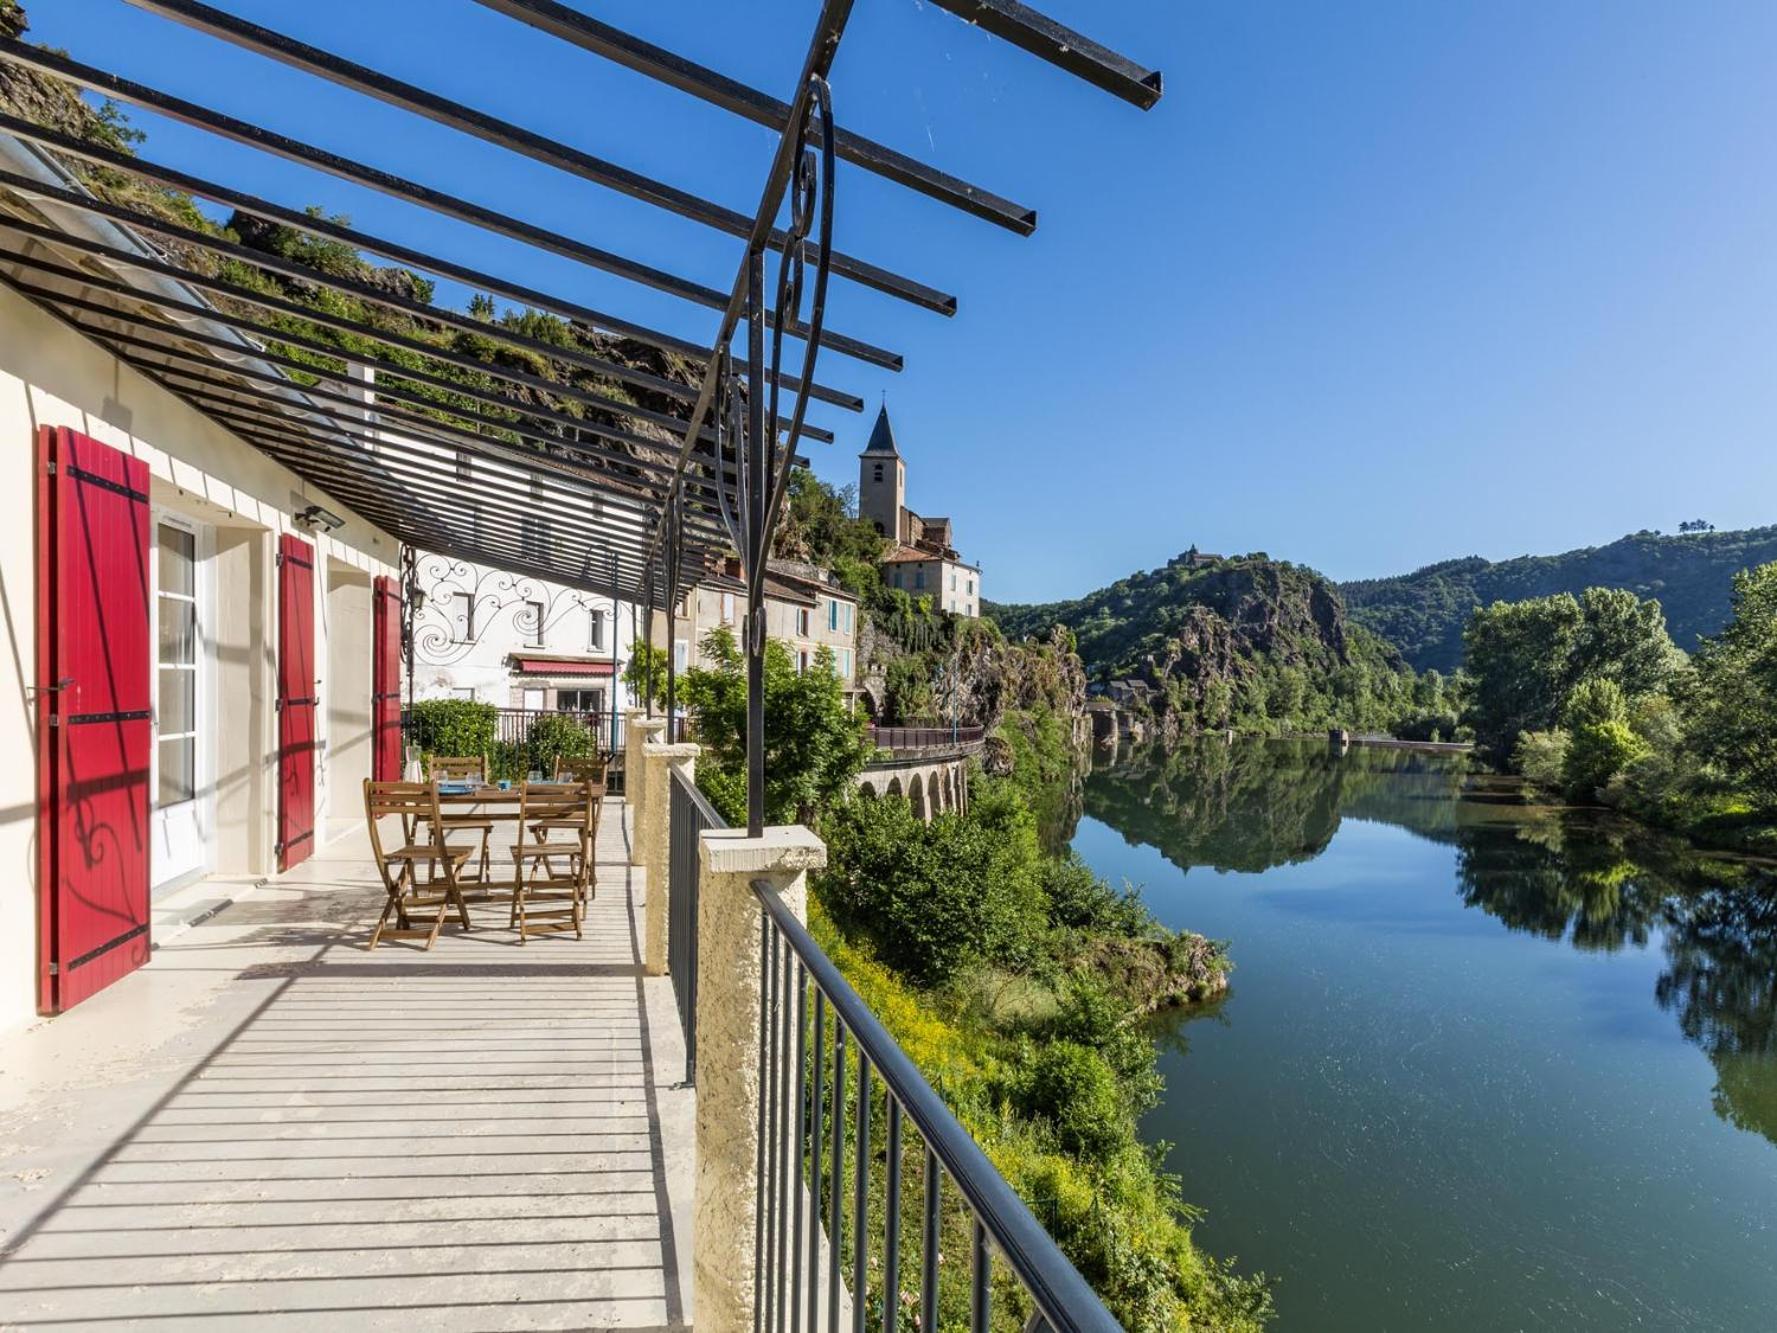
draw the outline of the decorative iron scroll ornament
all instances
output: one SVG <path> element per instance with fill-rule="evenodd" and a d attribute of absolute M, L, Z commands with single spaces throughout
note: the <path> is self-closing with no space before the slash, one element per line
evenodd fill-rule
<path fill-rule="evenodd" d="M 610 606 L 608 599 L 506 571 L 483 568 L 461 560 L 426 554 L 413 563 L 413 587 L 421 596 L 406 599 L 412 607 L 411 659 L 427 666 L 449 666 L 461 661 L 498 624 L 509 623 L 520 643 L 541 641 L 549 631 L 577 613 L 585 618 Z M 469 615 L 460 635 L 456 619 L 463 595 L 469 597 Z M 613 617 L 606 634 L 616 635 L 616 623 Z"/>

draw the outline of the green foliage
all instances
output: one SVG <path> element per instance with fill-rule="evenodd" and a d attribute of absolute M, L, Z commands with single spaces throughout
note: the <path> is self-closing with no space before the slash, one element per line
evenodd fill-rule
<path fill-rule="evenodd" d="M 1619 700 L 1638 698 L 1665 688 L 1684 661 L 1667 636 L 1659 603 L 1638 601 L 1632 594 L 1606 589 L 1588 589 L 1580 599 L 1566 593 L 1515 603 L 1501 603 L 1473 612 L 1465 638 L 1472 691 L 1466 716 L 1482 749 L 1498 760 L 1508 756 L 1520 733 L 1550 730 L 1560 722 L 1574 693 L 1596 681 L 1614 684 Z"/>
<path fill-rule="evenodd" d="M 622 679 L 632 692 L 632 696 L 640 703 L 647 703 L 648 683 L 652 683 L 652 703 L 657 709 L 665 706 L 669 657 L 665 646 L 650 646 L 640 641 L 633 645 L 630 659 L 626 665 Z"/>
<path fill-rule="evenodd" d="M 1693 682 L 1682 697 L 1690 748 L 1725 781 L 1746 793 L 1761 810 L 1777 810 L 1777 561 L 1734 576 L 1734 618 L 1717 638 L 1705 642 L 1695 657 Z"/>
<path fill-rule="evenodd" d="M 981 784 L 964 814 L 943 813 L 924 824 L 902 797 L 858 797 L 834 809 L 822 831 L 829 845 L 829 867 L 817 879 L 818 893 L 838 922 L 867 936 L 884 962 L 920 986 L 932 986 L 991 958 L 1001 965 L 1027 965 L 1046 922 L 1034 819 L 1015 793 L 1000 784 Z"/>
<path fill-rule="evenodd" d="M 807 469 L 797 468 L 791 472 L 784 509 L 774 536 L 774 556 L 805 560 L 838 571 L 842 564 L 853 574 L 860 565 L 873 570 L 888 543 L 872 524 L 857 517 L 854 488 L 833 489 L 818 480 Z M 857 594 L 865 591 L 847 582 L 846 587 Z"/>
<path fill-rule="evenodd" d="M 527 771 L 539 771 L 547 778 L 553 776 L 557 760 L 584 758 L 595 753 L 595 738 L 590 727 L 578 719 L 568 715 L 547 714 L 531 719 L 525 745 Z"/>
<path fill-rule="evenodd" d="M 1512 756 L 1512 766 L 1533 784 L 1551 791 L 1561 789 L 1566 780 L 1568 752 L 1571 738 L 1565 730 L 1556 729 L 1544 731 L 1529 731 L 1521 733 Z"/>
<path fill-rule="evenodd" d="M 1576 596 L 1589 587 L 1610 588 L 1661 601 L 1673 639 L 1687 650 L 1728 623 L 1732 576 L 1741 569 L 1777 559 L 1777 526 L 1741 531 L 1668 536 L 1643 531 L 1604 546 L 1549 556 L 1530 556 L 1494 563 L 1475 557 L 1432 565 L 1405 576 L 1345 583 L 1340 587 L 1353 619 L 1396 645 L 1416 669 L 1455 670 L 1463 661 L 1463 631 L 1475 609 L 1499 601 L 1515 602 L 1565 593 Z"/>
<path fill-rule="evenodd" d="M 765 815 L 767 823 L 812 822 L 818 812 L 843 802 L 870 753 L 864 738 L 864 720 L 850 711 L 829 650 L 822 647 L 809 671 L 798 674 L 783 643 L 768 640 L 765 655 Z M 704 751 L 698 766 L 699 784 L 729 823 L 745 822 L 746 682 L 744 660 L 727 628 L 719 627 L 706 636 L 701 649 L 712 665 L 686 672 L 680 686 Z"/>
<path fill-rule="evenodd" d="M 411 708 L 412 733 L 410 743 L 417 745 L 424 756 L 469 757 L 489 754 L 494 742 L 499 711 L 494 705 L 470 700 L 443 699 L 418 701 Z"/>
<path fill-rule="evenodd" d="M 1029 1059 L 1012 1082 L 1012 1100 L 1021 1113 L 1050 1122 L 1059 1146 L 1066 1151 L 1098 1162 L 1110 1157 L 1129 1142 L 1128 1111 L 1123 1102 L 1121 1083 L 1107 1061 L 1098 1051 L 1071 1041 L 1059 1040 L 1032 1048 Z"/>

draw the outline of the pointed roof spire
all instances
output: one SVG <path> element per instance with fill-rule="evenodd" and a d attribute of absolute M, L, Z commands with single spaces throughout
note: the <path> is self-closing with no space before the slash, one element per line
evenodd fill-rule
<path fill-rule="evenodd" d="M 869 454 L 884 454 L 898 456 L 898 450 L 885 401 L 881 407 L 864 453 Z"/>

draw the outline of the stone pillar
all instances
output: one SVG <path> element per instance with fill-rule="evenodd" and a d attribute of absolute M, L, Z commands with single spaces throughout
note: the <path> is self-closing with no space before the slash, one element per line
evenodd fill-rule
<path fill-rule="evenodd" d="M 630 864 L 635 867 L 644 864 L 639 830 L 643 820 L 646 793 L 643 777 L 643 752 L 647 743 L 658 742 L 667 727 L 664 717 L 648 718 L 641 710 L 633 710 L 629 714 L 626 733 L 625 768 L 626 803 L 629 809 L 630 823 Z"/>
<path fill-rule="evenodd" d="M 759 839 L 747 838 L 744 830 L 711 830 L 702 836 L 698 923 L 696 1169 L 693 1272 L 695 1321 L 700 1333 L 751 1333 L 757 1295 L 755 1277 L 755 1216 L 759 1183 L 755 1154 L 761 1090 L 759 1083 L 759 1011 L 764 983 L 760 955 L 760 918 L 763 910 L 750 885 L 754 879 L 769 879 L 798 919 L 806 917 L 806 873 L 826 865 L 826 846 L 803 826 L 768 827 Z"/>
<path fill-rule="evenodd" d="M 644 815 L 634 833 L 635 843 L 640 846 L 646 870 L 646 890 L 644 924 L 644 970 L 649 975 L 664 975 L 667 969 L 668 911 L 670 885 L 671 833 L 671 780 L 675 769 L 691 780 L 695 775 L 695 762 L 701 747 L 692 743 L 668 744 L 647 743 L 643 748 L 642 786 Z"/>

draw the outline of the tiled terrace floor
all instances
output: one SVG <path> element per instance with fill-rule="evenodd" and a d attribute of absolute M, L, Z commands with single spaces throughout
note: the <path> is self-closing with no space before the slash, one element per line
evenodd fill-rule
<path fill-rule="evenodd" d="M 363 946 L 382 897 L 360 833 L 339 840 L 287 877 L 240 893 L 235 904 L 165 943 L 149 966 L 68 1014 L 0 1044 L 0 1328 L 483 1329 L 684 1325 L 687 1321 L 692 1095 L 681 1087 L 682 1047 L 669 982 L 640 976 L 641 877 L 627 867 L 622 805 L 611 802 L 602 821 L 597 891 L 584 940 L 548 936 L 519 947 L 503 905 L 484 905 L 468 935 L 449 925 L 430 954 L 399 941 L 369 954 Z"/>

